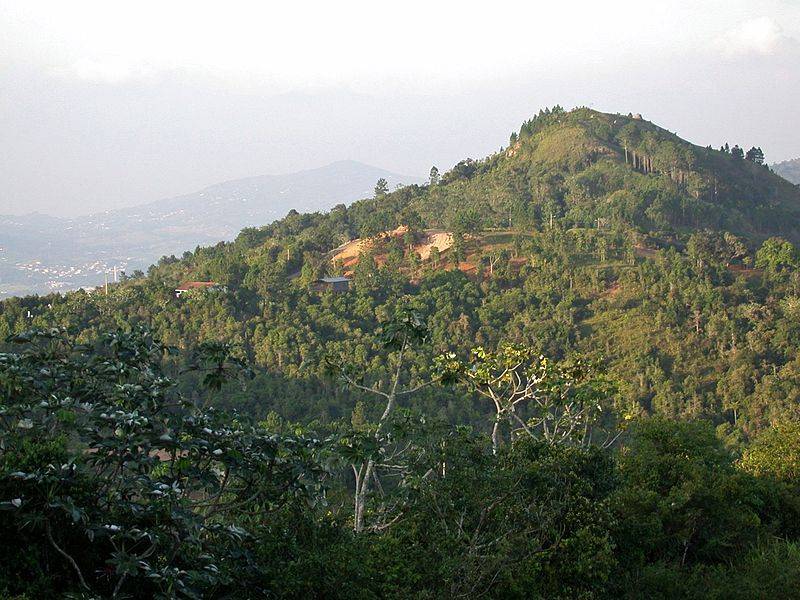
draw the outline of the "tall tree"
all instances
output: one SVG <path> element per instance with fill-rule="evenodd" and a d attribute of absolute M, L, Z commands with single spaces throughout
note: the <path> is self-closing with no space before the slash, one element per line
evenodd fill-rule
<path fill-rule="evenodd" d="M 440 176 L 438 168 L 436 166 L 432 166 L 429 175 L 429 179 L 430 185 L 434 186 L 439 183 Z"/>
<path fill-rule="evenodd" d="M 374 191 L 375 197 L 377 198 L 385 196 L 389 190 L 388 181 L 384 178 L 379 178 L 376 184 Z"/>
<path fill-rule="evenodd" d="M 349 365 L 335 365 L 341 379 L 347 386 L 379 398 L 384 409 L 374 426 L 367 430 L 363 429 L 348 440 L 349 456 L 354 477 L 354 509 L 353 528 L 357 533 L 365 530 L 368 495 L 373 485 L 380 486 L 379 469 L 402 470 L 402 452 L 391 452 L 390 422 L 399 399 L 408 396 L 433 383 L 436 378 L 415 384 L 401 385 L 406 375 L 408 353 L 413 345 L 424 342 L 427 337 L 427 329 L 419 314 L 408 306 L 400 306 L 390 321 L 383 328 L 382 335 L 384 347 L 391 353 L 386 362 L 389 369 L 386 380 L 365 385 L 361 376 Z"/>
<path fill-rule="evenodd" d="M 746 159 L 757 164 L 763 164 L 765 159 L 764 154 L 760 147 L 752 147 L 746 152 L 745 157 Z"/>
<path fill-rule="evenodd" d="M 571 364 L 558 365 L 526 346 L 504 343 L 493 353 L 479 347 L 472 349 L 468 363 L 462 363 L 452 354 L 439 357 L 438 364 L 444 378 L 450 381 L 460 381 L 491 402 L 494 413 L 491 436 L 493 452 L 497 453 L 501 443 L 503 421 L 507 422 L 511 439 L 523 435 L 552 444 L 592 444 L 598 442 L 593 438 L 602 412 L 601 401 L 608 397 L 610 391 L 608 382 L 595 376 L 590 366 L 579 361 Z M 599 444 L 607 446 L 615 440 L 616 436 L 607 435 Z"/>

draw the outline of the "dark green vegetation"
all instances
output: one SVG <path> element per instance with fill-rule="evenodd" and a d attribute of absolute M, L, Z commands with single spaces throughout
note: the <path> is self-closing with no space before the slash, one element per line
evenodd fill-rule
<path fill-rule="evenodd" d="M 0 367 L 2 436 L 1 535 L 12 541 L 0 581 L 7 594 L 78 593 L 212 597 L 625 597 L 722 598 L 791 597 L 800 582 L 798 459 L 800 307 L 800 190 L 740 153 L 695 147 L 644 120 L 581 109 L 566 113 L 556 107 L 525 123 L 506 149 L 482 161 L 465 160 L 424 186 L 376 190 L 376 197 L 322 214 L 296 214 L 263 228 L 244 230 L 235 241 L 169 258 L 102 293 L 10 299 L 0 305 L 0 336 L 12 336 Z M 361 255 L 348 293 L 312 292 L 308 284 L 321 275 L 342 274 L 329 252 L 350 239 L 369 237 L 405 224 L 410 230 Z M 409 251 L 427 228 L 454 232 L 454 247 L 423 260 Z M 216 281 L 227 288 L 176 297 L 172 290 L 183 280 Z M 183 351 L 166 354 L 154 338 Z"/>
<path fill-rule="evenodd" d="M 800 583 L 800 509 L 797 464 L 800 436 L 797 426 L 762 433 L 739 462 L 709 424 L 641 418 L 627 428 L 618 451 L 602 450 L 580 434 L 551 438 L 536 423 L 566 421 L 561 407 L 590 407 L 598 398 L 571 366 L 543 376 L 550 369 L 534 358 L 533 371 L 517 370 L 521 381 L 538 382 L 535 406 L 515 405 L 533 431 L 517 429 L 495 453 L 489 440 L 471 428 L 455 427 L 404 409 L 374 424 L 356 409 L 350 421 L 319 429 L 323 437 L 273 419 L 257 424 L 247 417 L 200 408 L 178 393 L 162 369 L 162 355 L 171 352 L 145 330 L 109 333 L 84 346 L 56 332 L 37 331 L 14 338 L 15 352 L 1 355 L 0 472 L 0 589 L 7 598 L 76 597 L 317 598 L 731 598 L 794 597 Z M 204 374 L 203 390 L 214 394 L 238 376 L 242 368 L 221 344 L 200 348 L 191 368 Z M 363 475 L 364 461 L 376 467 L 357 531 L 352 528 L 352 471 Z M 495 367 L 520 350 L 508 350 L 493 358 L 481 352 L 467 378 Z M 388 326 L 387 361 L 397 360 L 404 344 L 393 334 Z M 437 362 L 452 374 L 462 372 L 447 358 Z M 500 391 L 514 379 L 490 378 Z M 396 332 L 408 331 L 407 324 L 395 319 Z M 544 397 L 552 401 L 544 411 L 536 407 Z"/>

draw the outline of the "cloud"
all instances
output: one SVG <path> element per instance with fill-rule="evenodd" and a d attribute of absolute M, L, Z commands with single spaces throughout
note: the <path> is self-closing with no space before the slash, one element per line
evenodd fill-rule
<path fill-rule="evenodd" d="M 29 0 L 0 6 L 0 61 L 32 63 L 68 77 L 118 84 L 143 79 L 158 79 L 158 74 L 204 78 L 238 87 L 262 85 L 281 88 L 345 85 L 361 91 L 413 88 L 427 92 L 434 88 L 459 89 L 466 81 L 488 84 L 503 76 L 534 77 L 537 73 L 596 65 L 636 64 L 649 56 L 682 56 L 688 49 L 707 48 L 709 22 L 724 30 L 736 21 L 721 21 L 715 5 L 724 0 L 671 0 L 640 11 L 638 0 L 563 0 L 557 3 L 493 0 L 490 10 L 476 0 L 404 0 L 401 10 L 384 3 L 365 0 L 266 2 L 255 0 L 229 0 L 224 4 L 210 0 L 140 0 L 136 2 Z"/>
<path fill-rule="evenodd" d="M 224 5 L 213 0 L 139 0 L 133 3 L 102 0 L 27 0 L 18 3 L 0 1 L 0 66 L 26 64 L 63 78 L 117 85 L 190 80 L 238 90 L 264 89 L 276 92 L 323 87 L 343 87 L 365 93 L 392 94 L 402 90 L 459 92 L 468 84 L 491 86 L 502 78 L 537 79 L 554 72 L 566 76 L 598 69 L 624 69 L 651 62 L 653 57 L 682 61 L 703 55 L 702 60 L 714 62 L 732 57 L 776 55 L 799 44 L 789 36 L 800 36 L 800 5 L 797 0 L 763 0 L 756 6 L 749 0 L 675 0 L 653 4 L 641 12 L 638 0 L 566 0 L 556 3 L 493 0 L 491 10 L 476 0 L 404 0 L 401 9 L 369 0 L 266 2 L 255 0 L 228 0 Z"/>
<path fill-rule="evenodd" d="M 725 33 L 716 39 L 715 45 L 718 50 L 729 56 L 739 56 L 752 54 L 763 55 L 771 55 L 796 42 L 784 33 L 780 25 L 770 17 L 763 16 L 746 21 Z"/>

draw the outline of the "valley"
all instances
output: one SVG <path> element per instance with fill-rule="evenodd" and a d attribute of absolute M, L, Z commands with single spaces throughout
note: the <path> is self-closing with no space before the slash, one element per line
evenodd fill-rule
<path fill-rule="evenodd" d="M 371 194 L 376 180 L 382 177 L 394 186 L 417 180 L 353 161 L 340 161 L 321 168 L 285 175 L 256 177 L 220 183 L 191 194 L 135 207 L 70 219 L 60 219 L 44 215 L 0 216 L 0 298 L 12 295 L 43 294 L 95 287 L 104 284 L 106 277 L 114 281 L 114 273 L 132 275 L 136 271 L 144 271 L 162 256 L 180 255 L 187 250 L 232 239 L 242 228 L 272 222 L 294 209 L 306 212 L 325 211 L 338 204 Z"/>

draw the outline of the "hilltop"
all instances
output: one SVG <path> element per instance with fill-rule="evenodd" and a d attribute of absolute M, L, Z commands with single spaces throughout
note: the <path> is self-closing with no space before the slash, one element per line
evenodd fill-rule
<path fill-rule="evenodd" d="M 567 113 L 557 109 L 525 122 L 518 134 L 512 134 L 508 149 L 481 161 L 465 160 L 444 176 L 441 184 L 412 204 L 431 226 L 445 226 L 467 216 L 481 227 L 516 226 L 532 221 L 544 222 L 552 218 L 563 218 L 576 226 L 600 221 L 631 224 L 643 231 L 681 231 L 709 228 L 757 237 L 779 234 L 798 240 L 795 222 L 800 213 L 800 192 L 762 166 L 721 151 L 694 145 L 641 118 L 578 109 Z"/>
<path fill-rule="evenodd" d="M 380 197 L 356 203 L 347 212 L 333 212 L 326 216 L 291 218 L 275 226 L 245 232 L 245 238 L 254 242 L 290 231 L 302 239 L 316 239 L 318 249 L 326 251 L 355 238 L 368 237 L 403 226 L 461 232 L 498 228 L 525 230 L 546 225 L 555 220 L 575 226 L 632 227 L 643 233 L 657 232 L 663 235 L 679 235 L 705 229 L 727 231 L 758 241 L 777 234 L 794 241 L 800 240 L 800 190 L 765 167 L 729 152 L 696 146 L 641 118 L 580 109 L 569 112 L 556 108 L 525 122 L 503 150 L 481 160 L 465 159 L 427 185 L 412 185 Z"/>

